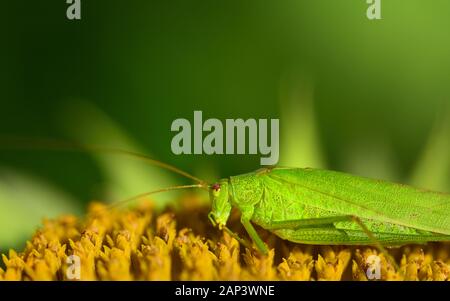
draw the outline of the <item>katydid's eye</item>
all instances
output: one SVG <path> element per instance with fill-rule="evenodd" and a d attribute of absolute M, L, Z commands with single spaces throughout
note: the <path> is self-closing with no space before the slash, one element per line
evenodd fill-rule
<path fill-rule="evenodd" d="M 217 197 L 219 195 L 220 189 L 220 184 L 218 183 L 214 184 L 213 184 L 211 188 L 212 188 L 212 191 L 213 195 Z"/>

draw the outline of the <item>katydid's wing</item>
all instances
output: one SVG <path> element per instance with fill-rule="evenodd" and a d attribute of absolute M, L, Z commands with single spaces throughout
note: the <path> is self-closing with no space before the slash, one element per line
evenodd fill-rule
<path fill-rule="evenodd" d="M 379 180 L 375 180 L 333 171 L 313 169 L 275 168 L 270 172 L 262 175 L 265 186 L 273 190 L 283 191 L 287 199 L 295 199 L 309 207 L 314 207 L 344 215 L 350 215 L 382 222 L 386 222 L 438 233 L 450 235 L 450 195 L 442 193 L 427 191 L 404 185 Z"/>

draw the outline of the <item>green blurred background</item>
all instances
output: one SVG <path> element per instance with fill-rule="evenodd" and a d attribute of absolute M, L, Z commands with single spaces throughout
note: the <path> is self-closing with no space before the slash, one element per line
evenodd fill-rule
<path fill-rule="evenodd" d="M 259 169 L 259 156 L 216 155 L 212 156 L 173 155 L 169 146 L 173 135 L 169 127 L 175 118 L 193 119 L 193 110 L 202 110 L 205 118 L 280 118 L 281 164 L 299 167 L 307 166 L 327 168 L 411 184 L 435 190 L 450 191 L 450 113 L 450 2 L 446 0 L 382 0 L 382 20 L 369 21 L 366 16 L 367 3 L 363 0 L 307 0 L 133 1 L 82 0 L 82 21 L 66 20 L 66 4 L 64 0 L 40 1 L 22 1 L 4 0 L 2 4 L 1 29 L 1 85 L 0 136 L 44 137 L 101 144 L 140 151 L 209 180 Z M 0 149 L 0 250 L 22 246 L 43 218 L 65 213 L 81 214 L 90 200 L 112 201 L 168 184 L 183 184 L 189 181 L 122 157 L 30 150 L 10 150 Z"/>

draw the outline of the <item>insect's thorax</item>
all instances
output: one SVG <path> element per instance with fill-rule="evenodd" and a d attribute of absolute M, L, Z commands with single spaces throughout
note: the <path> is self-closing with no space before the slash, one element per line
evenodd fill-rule
<path fill-rule="evenodd" d="M 253 173 L 243 174 L 244 175 L 233 176 L 229 178 L 230 194 L 230 200 L 233 206 L 236 207 L 242 211 L 254 206 L 262 199 L 264 190 L 264 186 L 259 177 Z"/>
<path fill-rule="evenodd" d="M 251 211 L 251 220 L 255 223 L 265 227 L 269 225 L 274 221 L 296 220 L 301 219 L 335 216 L 340 214 L 308 204 L 302 195 L 298 194 L 298 190 L 292 190 L 286 185 L 269 177 L 269 172 L 260 174 L 256 173 L 245 174 L 229 178 L 232 205 L 237 208 L 243 213 Z"/>

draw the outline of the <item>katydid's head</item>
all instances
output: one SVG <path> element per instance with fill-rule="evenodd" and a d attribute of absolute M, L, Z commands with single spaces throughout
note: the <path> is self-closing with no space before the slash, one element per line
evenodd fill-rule
<path fill-rule="evenodd" d="M 208 216 L 209 219 L 214 226 L 218 226 L 220 230 L 224 226 L 225 226 L 230 214 L 232 207 L 229 199 L 228 180 L 221 180 L 219 182 L 209 186 L 210 199 L 212 203 L 211 207 L 211 211 Z"/>

